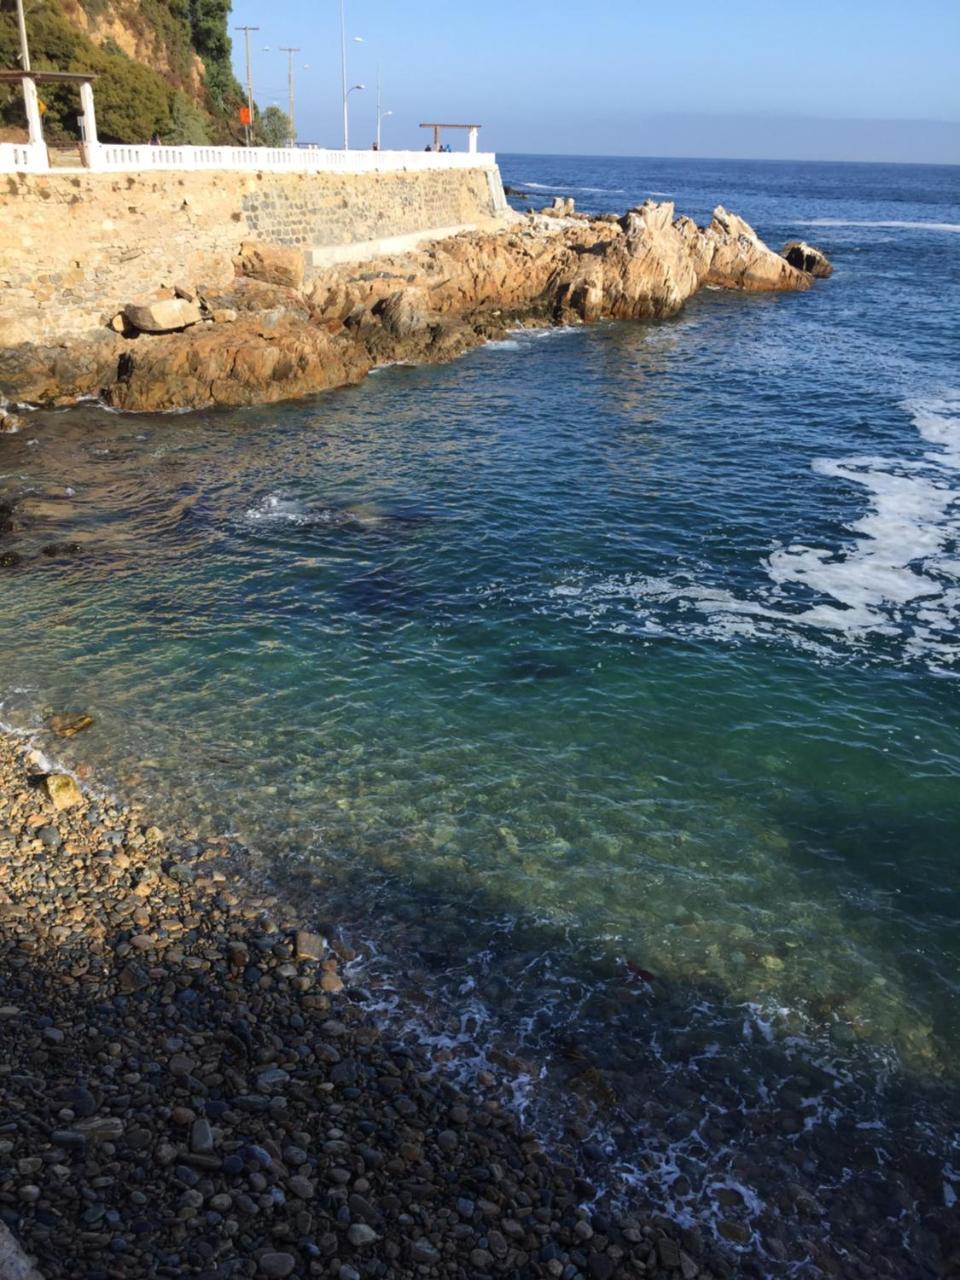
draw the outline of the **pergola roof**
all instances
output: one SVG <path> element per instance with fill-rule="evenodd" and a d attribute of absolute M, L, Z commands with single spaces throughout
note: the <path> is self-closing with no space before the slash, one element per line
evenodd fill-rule
<path fill-rule="evenodd" d="M 0 83 L 18 83 L 26 79 L 38 81 L 73 83 L 91 82 L 98 78 L 99 73 L 87 72 L 64 72 L 41 70 L 34 70 L 26 71 L 18 70 L 0 70 Z"/>
<path fill-rule="evenodd" d="M 425 128 L 465 129 L 480 129 L 482 126 L 478 124 L 457 124 L 449 123 L 429 122 L 427 123 L 421 123 L 418 127 Z"/>

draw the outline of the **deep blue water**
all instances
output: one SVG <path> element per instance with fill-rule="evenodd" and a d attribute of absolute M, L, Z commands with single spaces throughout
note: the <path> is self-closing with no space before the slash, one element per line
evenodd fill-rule
<path fill-rule="evenodd" d="M 92 708 L 98 721 L 68 752 L 163 814 L 242 838 L 318 918 L 340 917 L 379 949 L 361 978 L 385 1005 L 393 989 L 433 992 L 419 1028 L 469 1073 L 496 1044 L 533 1123 L 605 1149 L 608 1181 L 742 1251 L 744 1274 L 820 1275 L 820 1254 L 866 1241 L 903 1276 L 937 1275 L 958 1183 L 960 719 L 960 374 L 957 369 L 960 170 L 945 168 L 503 156 L 503 180 L 542 204 L 571 193 L 585 211 L 620 210 L 652 195 L 703 221 L 718 202 L 744 216 L 772 246 L 801 235 L 828 251 L 836 273 L 806 294 L 756 298 L 706 291 L 672 322 L 519 333 L 442 368 L 385 368 L 359 387 L 280 407 L 168 417 L 117 416 L 95 407 L 31 414 L 22 434 L 0 439 L 0 479 L 20 501 L 22 567 L 0 575 L 5 720 L 36 728 L 51 708 Z M 43 557 L 42 544 L 76 539 L 81 556 Z"/>

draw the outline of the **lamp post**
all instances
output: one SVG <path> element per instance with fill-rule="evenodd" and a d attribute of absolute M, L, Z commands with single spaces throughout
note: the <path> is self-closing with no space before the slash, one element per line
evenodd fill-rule
<path fill-rule="evenodd" d="M 376 139 L 376 148 L 378 152 L 381 148 L 381 127 L 383 119 L 393 114 L 392 110 L 383 111 L 381 101 L 381 82 L 380 69 L 378 64 L 377 71 L 377 116 Z"/>
<path fill-rule="evenodd" d="M 290 145 L 296 145 L 295 107 L 293 55 L 300 51 L 299 47 L 280 47 L 280 51 L 288 53 L 288 112 L 291 135 Z"/>
<path fill-rule="evenodd" d="M 383 119 L 393 115 L 393 111 L 389 110 L 384 112 L 378 110 L 377 119 L 376 143 L 378 152 L 381 148 L 381 123 Z"/>
<path fill-rule="evenodd" d="M 365 85 L 359 84 L 347 89 L 347 44 L 344 0 L 340 0 L 340 7 L 341 74 L 343 122 L 343 150 L 349 150 L 349 115 L 348 100 L 349 94 L 355 89 L 364 89 Z M 354 41 L 358 43 L 363 43 L 363 37 L 355 36 Z"/>
<path fill-rule="evenodd" d="M 344 95 L 344 149 L 349 150 L 348 117 L 348 102 L 349 96 L 353 91 L 364 91 L 366 87 L 363 83 L 358 83 L 347 89 Z"/>

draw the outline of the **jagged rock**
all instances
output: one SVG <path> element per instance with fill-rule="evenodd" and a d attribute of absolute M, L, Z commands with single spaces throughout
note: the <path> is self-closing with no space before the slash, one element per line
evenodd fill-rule
<path fill-rule="evenodd" d="M 375 308 L 375 313 L 379 315 L 384 328 L 391 336 L 398 338 L 407 338 L 426 327 L 428 320 L 422 291 L 411 288 L 392 293 Z"/>
<path fill-rule="evenodd" d="M 5 433 L 12 434 L 18 432 L 22 425 L 21 419 L 16 415 L 0 411 L 0 433 Z"/>
<path fill-rule="evenodd" d="M 281 285 L 299 289 L 303 281 L 304 269 L 304 255 L 301 251 L 292 247 L 256 241 L 245 241 L 241 246 L 237 262 L 240 274 L 269 284 Z"/>
<path fill-rule="evenodd" d="M 673 203 L 645 202 L 615 222 L 605 219 L 519 217 L 502 230 L 463 233 L 362 266 L 345 263 L 326 269 L 312 284 L 308 300 L 287 282 L 302 279 L 303 259 L 298 250 L 247 241 L 237 265 L 275 281 L 239 276 L 228 289 L 200 289 L 205 314 L 221 321 L 132 342 L 108 331 L 58 347 L 0 349 L 0 392 L 20 400 L 52 404 L 94 393 L 119 408 L 135 411 L 269 403 L 360 381 L 373 366 L 388 361 L 442 361 L 505 331 L 512 323 L 669 317 L 705 283 L 744 291 L 810 289 L 813 277 L 769 249 L 746 222 L 719 206 L 707 229 L 675 214 Z M 185 299 L 165 299 L 152 306 L 200 309 Z"/>
<path fill-rule="evenodd" d="M 826 278 L 832 275 L 833 268 L 827 257 L 821 250 L 802 241 L 790 241 L 783 247 L 782 256 L 793 266 L 800 270 L 808 273 L 817 278 Z"/>
<path fill-rule="evenodd" d="M 238 313 L 235 309 L 229 308 L 217 308 L 210 311 L 211 319 L 216 323 L 234 323 L 238 318 Z"/>
<path fill-rule="evenodd" d="M 700 236 L 705 249 L 709 250 L 709 262 L 703 282 L 723 287 L 751 291 L 804 290 L 810 287 L 811 277 L 806 273 L 798 270 L 764 244 L 750 225 L 741 218 L 718 205 L 709 227 Z"/>
<path fill-rule="evenodd" d="M 150 333 L 165 333 L 185 328 L 199 322 L 201 318 L 199 307 L 194 303 L 181 298 L 172 297 L 127 304 L 123 311 L 124 318 L 139 331 Z"/>
<path fill-rule="evenodd" d="M 187 405 L 198 407 L 214 404 L 243 405 L 273 402 L 359 381 L 367 374 L 372 362 L 365 348 L 345 334 L 332 335 L 317 326 L 305 324 L 296 316 L 280 315 L 272 325 L 264 325 L 262 316 L 248 313 L 231 324 L 209 324 L 191 331 L 187 340 L 184 335 L 166 335 L 148 343 L 129 344 L 120 376 L 104 390 L 110 403 L 119 408 L 139 412 L 162 411 Z"/>

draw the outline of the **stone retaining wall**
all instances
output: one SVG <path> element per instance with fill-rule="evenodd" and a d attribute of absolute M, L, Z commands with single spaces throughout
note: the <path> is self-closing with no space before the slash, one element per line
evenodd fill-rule
<path fill-rule="evenodd" d="M 480 225 L 500 212 L 504 203 L 498 170 L 481 168 L 376 174 L 278 174 L 210 172 L 137 174 L 65 173 L 4 175 L 0 180 L 0 346 L 51 341 L 96 330 L 136 295 L 174 284 L 221 286 L 234 276 L 233 260 L 243 239 L 259 239 L 301 248 L 309 265 L 317 250 L 332 250 L 402 236 Z"/>

